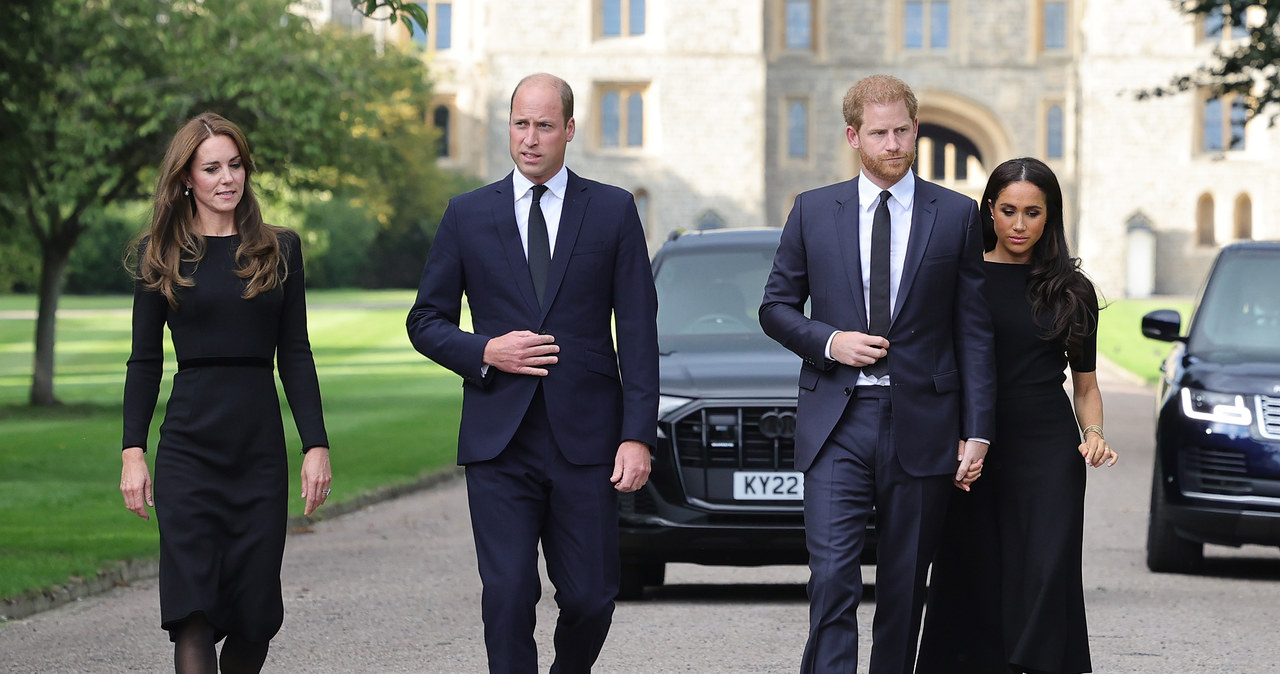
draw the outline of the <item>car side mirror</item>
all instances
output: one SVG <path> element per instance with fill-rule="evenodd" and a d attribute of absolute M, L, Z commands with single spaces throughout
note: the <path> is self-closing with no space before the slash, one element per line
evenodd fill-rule
<path fill-rule="evenodd" d="M 1141 324 L 1142 334 L 1146 337 L 1157 340 L 1171 342 L 1180 340 L 1181 324 L 1180 314 L 1176 310 L 1163 309 L 1150 312 L 1143 316 Z"/>

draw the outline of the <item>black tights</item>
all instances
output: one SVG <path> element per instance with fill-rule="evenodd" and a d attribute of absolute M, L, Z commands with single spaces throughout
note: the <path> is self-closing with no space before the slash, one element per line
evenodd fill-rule
<path fill-rule="evenodd" d="M 176 674 L 217 674 L 219 670 L 219 659 L 215 650 L 216 642 L 215 630 L 202 613 L 196 613 L 172 629 L 175 636 L 174 661 Z M 260 672 L 265 661 L 269 646 L 268 642 L 251 642 L 233 635 L 228 635 L 223 645 L 220 658 L 222 674 L 256 674 Z"/>

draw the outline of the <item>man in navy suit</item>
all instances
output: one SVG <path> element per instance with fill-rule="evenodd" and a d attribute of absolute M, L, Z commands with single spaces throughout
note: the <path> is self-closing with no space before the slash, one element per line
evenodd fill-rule
<path fill-rule="evenodd" d="M 535 609 L 541 590 L 536 549 L 541 542 L 559 610 L 552 672 L 589 672 L 608 633 L 619 581 L 617 493 L 637 491 L 647 481 L 656 433 L 658 389 L 657 302 L 644 234 L 631 193 L 579 177 L 564 166 L 565 149 L 574 136 L 573 97 L 569 84 L 550 74 L 536 74 L 522 79 L 513 92 L 509 121 L 510 149 L 516 170 L 497 182 L 451 200 L 435 237 L 406 328 L 417 351 L 462 376 L 464 395 L 457 458 L 464 467 L 483 593 L 482 610 L 490 672 L 536 672 Z M 462 294 L 466 294 L 474 331 L 459 329 Z"/>
<path fill-rule="evenodd" d="M 982 237 L 974 200 L 920 179 L 912 171 L 918 127 L 916 98 L 905 82 L 889 76 L 871 76 L 852 86 L 844 100 L 847 142 L 860 155 L 862 170 L 855 179 L 799 194 L 786 223 L 759 312 L 764 332 L 801 357 L 795 444 L 795 467 L 805 473 L 804 509 L 810 569 L 810 629 L 801 671 L 820 674 L 855 673 L 857 665 L 857 607 L 862 595 L 860 560 L 866 526 L 874 510 L 877 541 L 876 607 L 870 670 L 871 674 L 912 674 L 927 573 L 939 540 L 950 482 L 963 489 L 979 476 L 993 426 L 994 372 L 991 318 L 982 295 Z M 811 316 L 803 313 L 811 299 Z"/>

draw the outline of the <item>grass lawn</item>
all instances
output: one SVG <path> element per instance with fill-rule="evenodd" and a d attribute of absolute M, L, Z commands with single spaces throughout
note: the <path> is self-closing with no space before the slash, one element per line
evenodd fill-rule
<path fill-rule="evenodd" d="M 1181 314 L 1184 331 L 1190 316 L 1192 300 L 1188 298 L 1170 298 L 1113 301 L 1100 314 L 1098 344 L 1099 353 L 1124 369 L 1141 377 L 1149 383 L 1158 381 L 1160 374 L 1159 367 L 1169 353 L 1171 344 L 1143 337 L 1141 333 L 1141 319 L 1147 312 L 1159 309 L 1175 309 Z"/>
<path fill-rule="evenodd" d="M 122 389 L 130 336 L 129 297 L 69 297 L 60 305 L 55 391 L 65 406 L 36 410 L 25 405 L 29 393 L 34 321 L 28 318 L 0 319 L 0 597 L 66 582 L 70 576 L 90 575 L 111 561 L 157 555 L 156 520 L 144 521 L 125 510 L 118 490 Z M 309 293 L 310 331 L 320 379 L 335 476 L 331 503 L 352 498 L 375 487 L 411 482 L 422 474 L 454 464 L 461 399 L 461 379 L 414 352 L 404 333 L 404 317 L 413 300 L 412 291 L 336 291 Z M 285 418 L 291 461 L 291 514 L 300 514 L 303 501 L 298 498 L 299 441 L 286 409 Z M 33 297 L 0 296 L 0 311 L 30 311 L 36 305 Z M 150 440 L 153 450 L 174 365 L 171 353 Z"/>
<path fill-rule="evenodd" d="M 130 337 L 129 297 L 66 297 L 59 306 L 56 393 L 66 404 L 49 410 L 28 408 L 34 320 L 7 312 L 32 312 L 36 300 L 29 296 L 0 296 L 0 344 L 0 597 L 67 582 L 68 577 L 90 575 L 111 561 L 157 555 L 157 531 L 154 518 L 145 522 L 125 510 L 118 491 L 122 387 Z M 460 378 L 415 353 L 404 334 L 404 317 L 413 300 L 413 291 L 314 291 L 309 294 L 310 331 L 320 379 L 335 471 L 333 502 L 350 499 L 372 488 L 408 482 L 454 462 L 461 397 Z M 1169 345 L 1142 338 L 1139 328 L 1141 315 L 1155 308 L 1176 308 L 1188 318 L 1189 300 L 1116 301 L 1101 314 L 1100 352 L 1117 364 L 1153 382 Z M 297 494 L 298 440 L 287 412 L 285 426 L 291 451 L 291 495 Z M 166 375 L 150 439 L 154 450 L 169 384 Z M 302 500 L 291 497 L 291 514 L 301 513 Z M 166 374 L 175 370 L 170 353 Z"/>

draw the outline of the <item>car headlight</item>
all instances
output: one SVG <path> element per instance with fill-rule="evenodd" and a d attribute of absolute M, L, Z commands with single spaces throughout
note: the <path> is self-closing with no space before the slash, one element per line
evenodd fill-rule
<path fill-rule="evenodd" d="M 1242 395 L 1212 392 L 1203 390 L 1184 388 L 1181 392 L 1183 414 L 1189 418 L 1222 423 L 1247 426 L 1252 423 L 1252 414 Z"/>
<path fill-rule="evenodd" d="M 684 397 L 664 395 L 659 395 L 658 418 L 660 419 L 680 408 L 690 403 L 693 399 Z"/>

